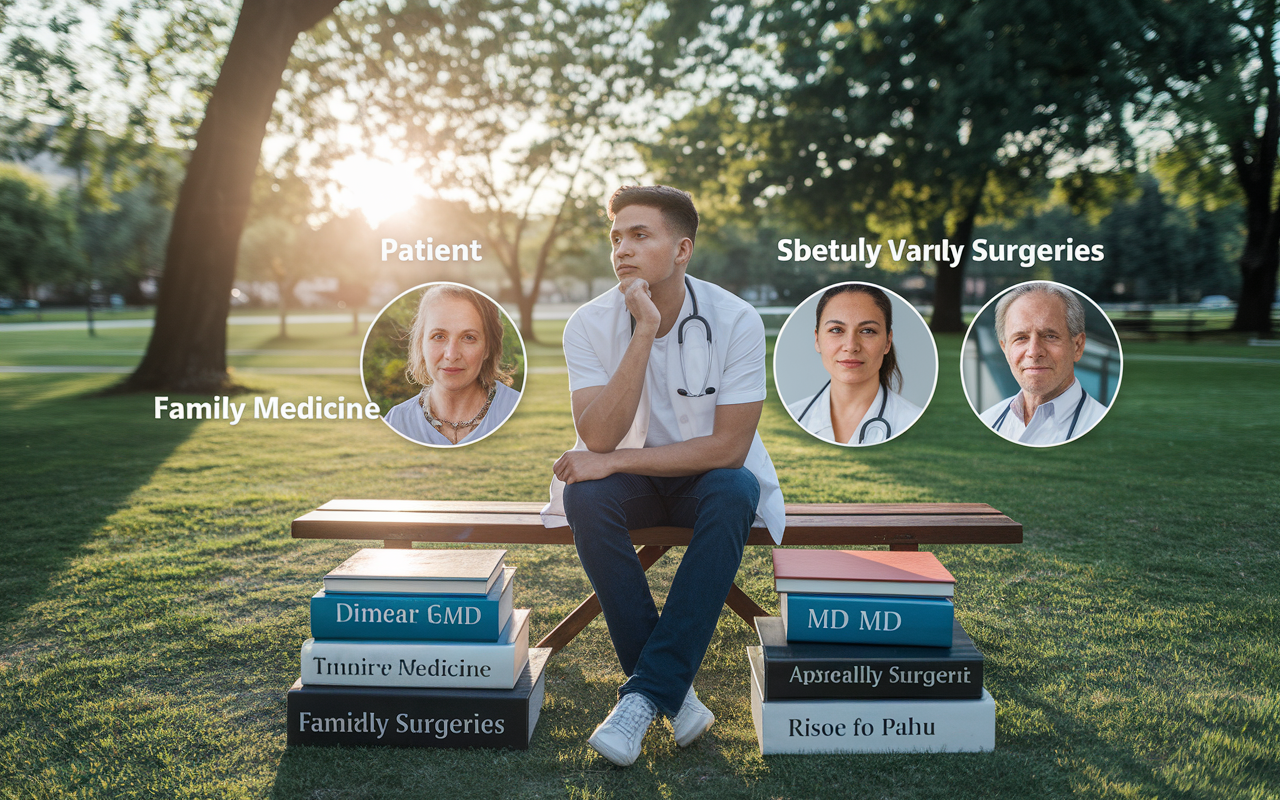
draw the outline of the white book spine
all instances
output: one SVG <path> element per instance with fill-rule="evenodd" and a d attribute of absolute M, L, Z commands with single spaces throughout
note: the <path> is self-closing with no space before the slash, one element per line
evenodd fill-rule
<path fill-rule="evenodd" d="M 821 753 L 930 752 L 986 752 L 995 749 L 995 701 L 984 688 L 981 699 L 785 700 L 763 701 L 760 682 L 758 647 L 752 647 L 751 693 L 752 715 L 762 755 Z"/>
<path fill-rule="evenodd" d="M 327 640 L 308 639 L 303 645 L 301 653 L 301 680 L 303 685 L 376 686 L 384 687 L 507 689 L 514 687 L 528 659 L 529 641 L 529 609 L 516 609 L 499 642 L 414 642 Z"/>
<path fill-rule="evenodd" d="M 468 594 L 485 595 L 490 591 L 492 583 L 480 580 L 406 578 L 362 578 L 326 576 L 323 582 L 326 592 L 339 593 L 406 594 Z"/>

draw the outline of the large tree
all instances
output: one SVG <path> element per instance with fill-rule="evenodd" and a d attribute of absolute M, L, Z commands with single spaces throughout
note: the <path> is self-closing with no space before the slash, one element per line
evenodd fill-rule
<path fill-rule="evenodd" d="M 1277 26 L 1280 22 L 1280 0 L 1213 0 L 1197 4 L 1191 13 L 1195 22 L 1180 50 L 1184 53 L 1206 53 L 1218 69 L 1189 81 L 1164 67 L 1165 60 L 1152 59 L 1144 71 L 1156 95 L 1157 104 L 1172 118 L 1173 147 L 1158 160 L 1159 171 L 1176 179 L 1186 201 L 1208 204 L 1243 201 L 1247 236 L 1239 259 L 1240 293 L 1233 329 L 1250 332 L 1270 332 L 1280 259 L 1280 201 L 1276 189 L 1277 169 L 1280 165 L 1280 61 L 1277 57 Z"/>
<path fill-rule="evenodd" d="M 295 40 L 332 11 L 336 0 L 245 0 L 196 137 L 185 179 L 180 190 L 167 249 L 154 328 L 144 359 L 122 387 L 132 391 L 216 392 L 229 388 L 226 366 L 226 327 L 238 247 L 249 207 L 254 176 L 273 103 Z"/>
<path fill-rule="evenodd" d="M 978 219 L 1010 215 L 1037 196 L 1050 173 L 1091 170 L 1087 158 L 1105 148 L 1104 166 L 1114 170 L 1132 157 L 1124 113 L 1141 98 L 1134 56 L 1169 25 L 1163 3 L 1133 0 L 1107 5 L 1077 0 L 1032 5 L 1018 0 L 940 0 L 884 0 L 855 6 L 838 3 L 795 3 L 746 14 L 724 37 L 732 48 L 754 54 L 754 66 L 744 72 L 739 61 L 730 104 L 733 128 L 745 124 L 754 132 L 737 157 L 751 162 L 735 188 L 747 208 L 754 201 L 786 206 L 815 229 L 844 230 L 962 245 L 961 256 L 938 261 L 932 327 L 938 331 L 961 331 L 961 279 Z M 701 159 L 697 142 L 687 142 L 683 159 L 693 164 Z M 678 167 L 683 155 L 676 151 L 669 160 Z"/>

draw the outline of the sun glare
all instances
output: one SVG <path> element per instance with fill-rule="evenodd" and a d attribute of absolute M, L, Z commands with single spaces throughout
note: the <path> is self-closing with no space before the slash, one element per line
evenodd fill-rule
<path fill-rule="evenodd" d="M 360 211 L 371 226 L 376 228 L 388 218 L 411 207 L 416 199 L 429 193 L 428 187 L 415 173 L 411 166 L 403 163 L 397 164 L 364 156 L 353 156 L 333 165 L 331 176 L 336 185 L 334 203 L 339 211 Z"/>

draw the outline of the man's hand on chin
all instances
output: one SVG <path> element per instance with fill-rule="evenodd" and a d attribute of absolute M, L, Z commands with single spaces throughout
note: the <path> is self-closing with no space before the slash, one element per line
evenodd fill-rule
<path fill-rule="evenodd" d="M 645 279 L 638 277 L 628 277 L 620 280 L 619 289 L 624 295 L 627 309 L 637 323 L 637 327 L 644 325 L 652 326 L 655 330 L 661 324 L 661 313 L 653 301 L 649 284 Z"/>
<path fill-rule="evenodd" d="M 582 450 L 572 450 L 564 453 L 554 464 L 553 471 L 556 477 L 568 484 L 583 481 L 604 479 L 616 471 L 610 466 L 612 453 L 598 453 Z"/>

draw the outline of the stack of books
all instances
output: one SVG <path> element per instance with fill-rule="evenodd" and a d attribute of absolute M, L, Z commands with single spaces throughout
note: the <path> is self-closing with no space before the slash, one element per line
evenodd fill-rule
<path fill-rule="evenodd" d="M 362 549 L 324 577 L 324 588 L 311 599 L 311 637 L 301 647 L 301 677 L 287 693 L 288 744 L 386 745 L 449 748 L 484 747 L 527 748 L 541 709 L 545 689 L 544 670 L 550 649 L 529 648 L 529 609 L 513 609 L 514 568 L 504 566 L 505 550 L 396 550 Z"/>
<path fill-rule="evenodd" d="M 995 702 L 983 686 L 983 659 L 953 614 L 954 579 L 931 552 L 773 550 L 775 587 L 779 593 L 781 616 L 755 619 L 761 646 L 747 648 L 751 671 L 752 713 L 762 754 L 851 752 L 988 751 L 994 748 Z"/>

